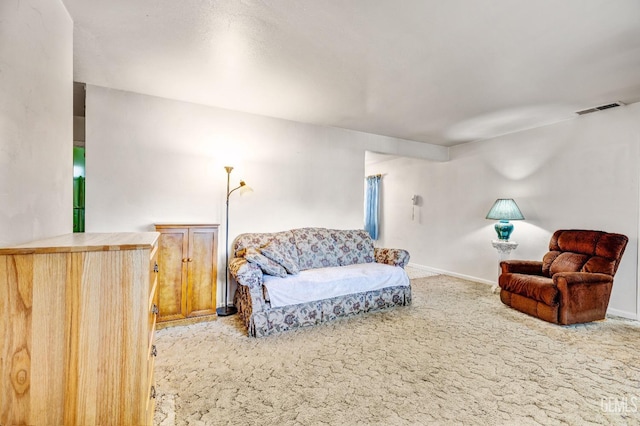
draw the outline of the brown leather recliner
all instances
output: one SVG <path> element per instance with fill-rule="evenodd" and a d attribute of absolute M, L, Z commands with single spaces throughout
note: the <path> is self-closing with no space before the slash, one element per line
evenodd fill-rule
<path fill-rule="evenodd" d="M 501 274 L 499 278 L 500 296 L 502 302 L 513 308 L 546 321 L 563 325 L 587 322 L 604 319 L 609 301 L 614 277 L 628 241 L 625 235 L 585 230 L 558 230 L 553 234 L 549 246 L 549 251 L 541 261 L 506 260 L 501 262 Z"/>

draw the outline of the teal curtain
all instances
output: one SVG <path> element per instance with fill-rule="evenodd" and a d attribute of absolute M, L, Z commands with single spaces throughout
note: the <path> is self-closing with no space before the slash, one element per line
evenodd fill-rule
<path fill-rule="evenodd" d="M 377 240 L 379 235 L 379 209 L 380 183 L 381 175 L 376 175 L 374 176 L 367 176 L 366 181 L 365 208 L 365 229 L 369 234 L 373 240 Z"/>

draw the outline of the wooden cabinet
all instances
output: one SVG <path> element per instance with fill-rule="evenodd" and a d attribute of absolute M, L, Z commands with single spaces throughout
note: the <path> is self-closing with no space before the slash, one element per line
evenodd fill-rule
<path fill-rule="evenodd" d="M 157 232 L 144 233 L 72 234 L 29 243 L 11 248 L 0 248 L 0 424 L 69 425 L 151 425 L 155 406 L 155 389 L 153 383 L 153 369 L 155 354 L 154 339 L 157 281 Z"/>
<path fill-rule="evenodd" d="M 159 247 L 159 262 L 163 267 L 158 276 L 159 283 L 158 298 L 159 311 L 158 322 L 165 326 L 174 324 L 195 322 L 214 318 L 216 310 L 217 268 L 218 224 L 155 224 L 156 230 L 160 232 Z"/>

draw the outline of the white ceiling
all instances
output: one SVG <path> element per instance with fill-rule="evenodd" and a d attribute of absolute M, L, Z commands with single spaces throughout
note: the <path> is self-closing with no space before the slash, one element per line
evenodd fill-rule
<path fill-rule="evenodd" d="M 449 146 L 567 119 L 577 110 L 616 101 L 631 103 L 640 101 L 640 0 L 206 0 L 63 0 L 74 21 L 74 80 L 86 83 L 303 122 L 337 127 Z"/>

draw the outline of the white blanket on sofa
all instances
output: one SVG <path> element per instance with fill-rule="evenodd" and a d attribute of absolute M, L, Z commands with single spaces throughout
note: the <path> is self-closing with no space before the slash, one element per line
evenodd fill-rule
<path fill-rule="evenodd" d="M 409 279 L 403 268 L 377 263 L 365 263 L 338 267 L 318 268 L 302 271 L 296 275 L 288 275 L 284 278 L 267 275 L 264 276 L 264 282 L 272 308 L 303 303 L 335 297 L 398 286 L 410 286 Z"/>

